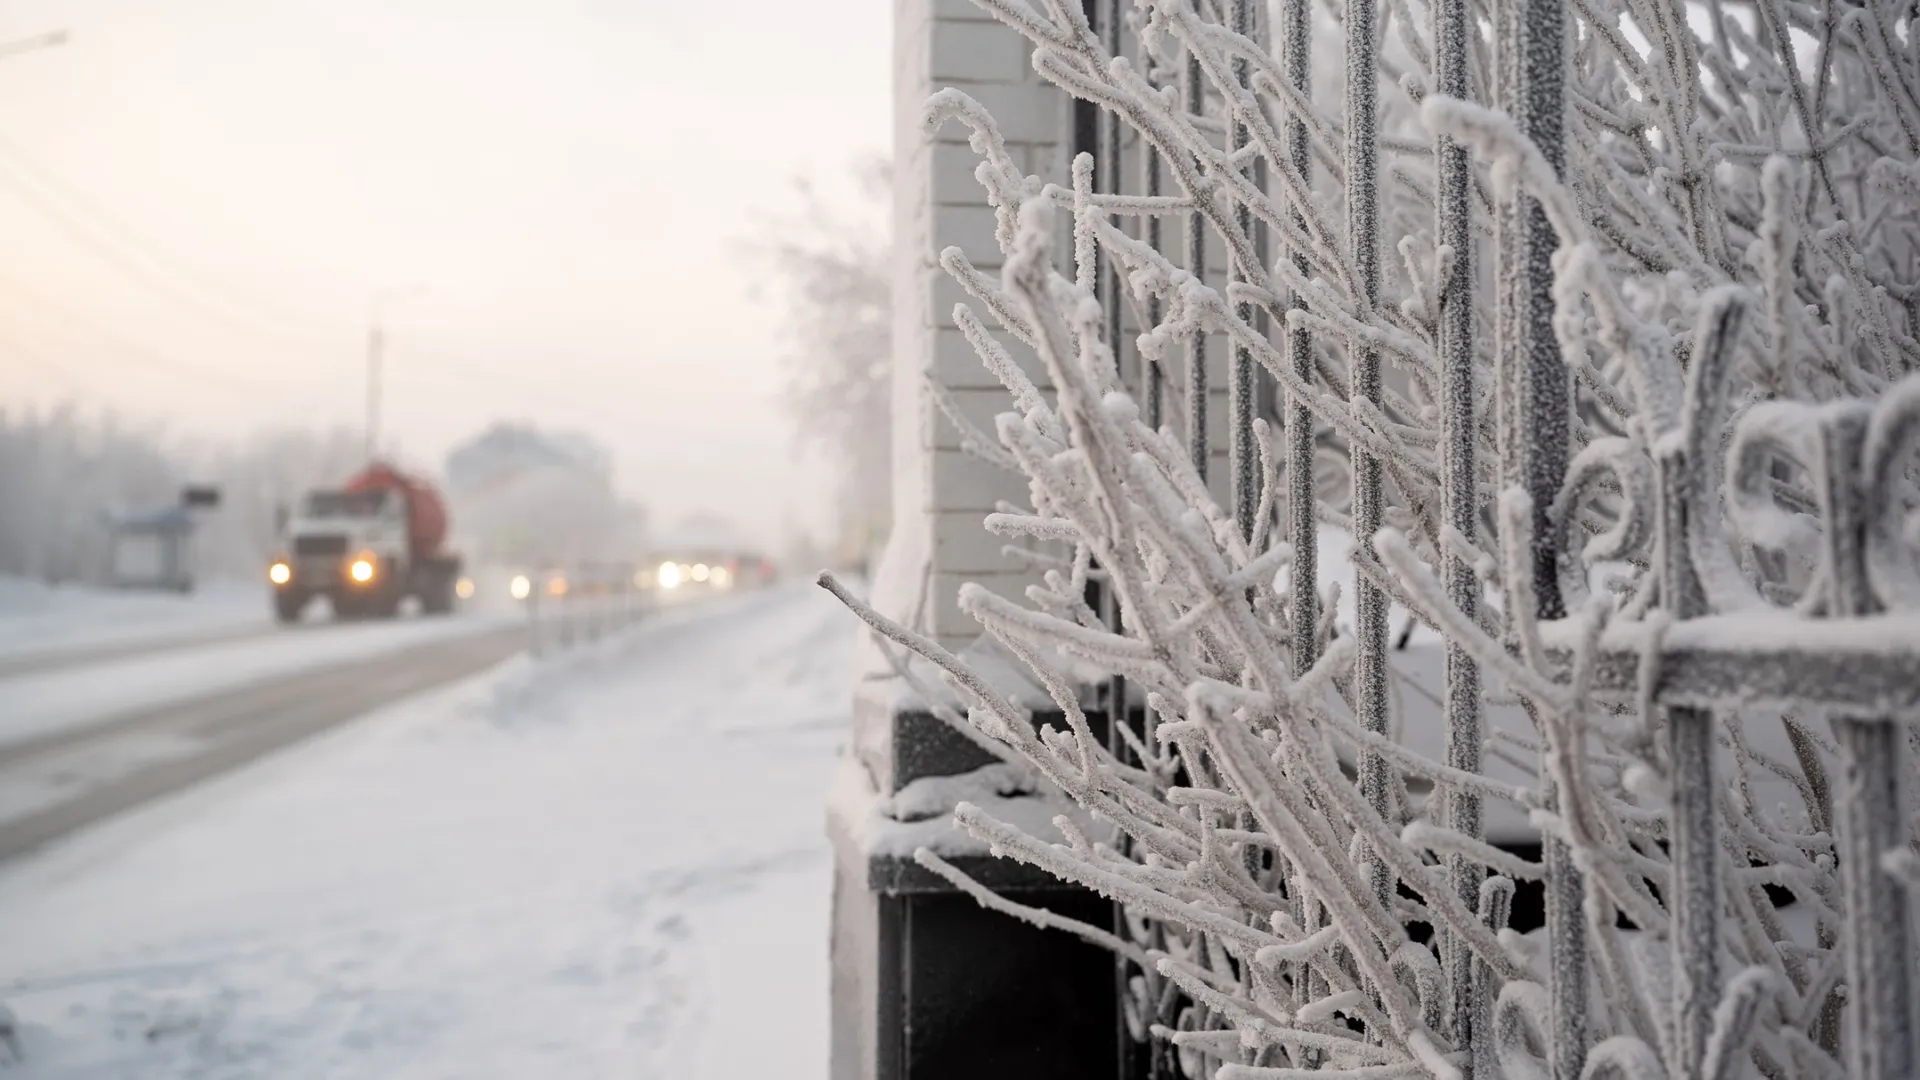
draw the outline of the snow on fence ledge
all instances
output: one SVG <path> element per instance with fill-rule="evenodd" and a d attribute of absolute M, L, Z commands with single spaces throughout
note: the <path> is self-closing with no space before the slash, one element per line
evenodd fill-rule
<path fill-rule="evenodd" d="M 958 803 L 952 818 L 993 851 L 1119 901 L 1122 924 L 1077 929 L 1135 964 L 1125 1009 L 1135 1037 L 1169 1041 L 1186 1076 L 1838 1077 L 1872 1080 L 1920 1075 L 1919 818 L 1915 818 L 1920 708 L 1920 50 L 1912 5 L 1666 4 L 1653 0 L 1344 0 L 1337 29 L 1302 0 L 1277 0 L 1272 24 L 1247 0 L 977 2 L 1031 44 L 1036 72 L 1112 117 L 1064 186 L 1021 173 L 986 108 L 954 89 L 929 101 L 925 126 L 966 125 L 998 227 L 995 275 L 949 248 L 941 262 L 971 298 L 952 317 L 1011 396 L 994 429 L 964 439 L 1026 478 L 1031 499 L 984 522 L 1010 541 L 1065 545 L 1024 603 L 965 587 L 958 603 L 1047 690 L 1060 721 L 1046 724 L 962 660 L 826 581 L 876 632 L 935 666 L 965 706 L 942 715 L 1023 767 L 1036 788 L 1119 830 L 1112 843 L 995 818 L 996 800 Z M 1411 610 L 1446 639 L 1439 757 L 1393 738 L 1388 603 Z M 1207 488 L 1206 337 L 1228 340 L 1232 455 L 1225 504 Z M 1525 815 L 1544 841 L 1538 862 L 1492 846 L 1482 824 L 1496 806 Z M 1321 578 L 1313 540 L 1324 523 L 1361 535 L 1348 582 Z M 1517 879 L 1545 883 L 1546 927 L 1524 935 L 1507 925 Z M 1338 504 L 1314 483 L 1329 442 L 1345 455 L 1351 492 Z M 1344 37 L 1345 71 L 1315 72 L 1315 33 Z M 1071 278 L 1056 271 L 1051 217 L 1072 217 Z M 1146 720 L 1095 736 L 1088 701 Z M 1230 257 L 1224 291 L 1204 276 L 1202 235 Z M 1532 731 L 1489 727 L 1487 705 L 1522 705 Z M 1609 591 L 1588 593 L 1583 564 L 1625 563 Z M 1355 596 L 1354 626 L 1333 634 L 1334 586 Z M 1276 417 L 1256 415 L 1261 379 L 1283 399 Z M 1494 762 L 1524 767 L 1527 783 L 1495 779 Z M 1771 805 L 1754 794 L 1775 779 L 1792 795 Z M 1053 391 L 1039 392 L 1022 361 L 1038 361 Z M 931 849 L 926 869 L 963 876 Z"/>

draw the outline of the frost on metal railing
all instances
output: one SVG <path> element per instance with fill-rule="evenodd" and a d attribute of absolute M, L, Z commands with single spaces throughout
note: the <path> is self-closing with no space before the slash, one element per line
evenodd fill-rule
<path fill-rule="evenodd" d="M 1121 119 L 1150 151 L 1154 191 L 1090 190 L 1088 163 L 1063 187 L 1020 173 L 985 109 L 952 89 L 928 103 L 927 126 L 968 125 L 1004 261 L 996 277 L 949 248 L 941 262 L 972 297 L 953 317 L 1009 394 L 1010 410 L 967 439 L 1028 479 L 1030 502 L 985 518 L 996 535 L 1064 542 L 1072 552 L 1019 602 L 966 586 L 958 601 L 1049 690 L 1065 727 L 1043 726 L 958 659 L 825 581 L 875 629 L 934 663 L 972 706 L 961 721 L 1023 762 L 1044 789 L 1120 829 L 1124 844 L 1096 843 L 1065 818 L 1051 844 L 963 803 L 955 820 L 998 852 L 1115 898 L 1129 925 L 1079 930 L 1140 966 L 1126 1012 L 1138 1035 L 1170 1039 L 1188 1076 L 1899 1077 L 1920 1074 L 1920 953 L 1913 908 L 1920 877 L 1920 340 L 1920 53 L 1911 5 L 1670 4 L 1649 0 L 1343 0 L 1339 19 L 1281 0 L 1270 41 L 1236 4 L 1138 0 L 1136 57 L 1120 56 L 1074 1 L 978 0 L 1031 43 L 1039 74 Z M 1206 485 L 1202 345 L 1213 334 L 1256 363 L 1284 396 L 1283 432 L 1242 416 L 1260 459 L 1250 525 L 1239 497 L 1219 506 Z M 1394 734 L 1384 613 L 1394 603 L 1445 639 L 1444 753 L 1428 755 Z M 1152 723 L 1116 752 L 1092 734 L 1082 688 L 1116 676 L 1143 702 Z M 1347 505 L 1319 500 L 1311 477 L 1317 428 L 1332 432 L 1353 460 Z M 1323 526 L 1357 533 L 1351 581 L 1324 581 L 1312 555 Z M 1208 284 L 1194 229 L 1170 255 L 1158 224 L 1205 228 L 1231 259 L 1225 291 Z M 1546 855 L 1538 861 L 1491 844 L 1481 822 L 1497 811 L 1530 823 Z M 1547 931 L 1518 934 L 1506 917 L 1517 881 L 1545 884 Z M 1349 35 L 1344 73 L 1313 70 L 1313 34 Z M 1056 272 L 1051 217 L 1073 215 L 1072 275 Z M 1101 306 L 1100 261 L 1116 267 L 1125 321 Z M 1495 729 L 1482 714 L 1492 704 L 1522 706 L 1529 730 Z M 1357 626 L 1335 633 L 1336 587 L 1356 593 Z M 1117 624 L 1085 603 L 1094 576 L 1119 603 Z M 1140 385 L 1121 384 L 1114 349 L 1138 350 Z M 1059 923 L 960 882 L 984 904 Z M 1021 366 L 1028 354 L 1047 372 L 1044 393 Z M 1527 781 L 1498 779 L 1492 760 L 1519 766 Z"/>

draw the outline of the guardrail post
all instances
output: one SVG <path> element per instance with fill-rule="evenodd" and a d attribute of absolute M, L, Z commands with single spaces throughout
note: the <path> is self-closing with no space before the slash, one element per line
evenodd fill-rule
<path fill-rule="evenodd" d="M 586 578 L 586 591 L 582 596 L 582 602 L 586 607 L 586 618 L 588 622 L 585 635 L 589 645 L 601 641 L 601 632 L 606 629 L 601 626 L 601 606 L 603 602 L 599 577 L 599 567 L 590 564 L 580 570 L 580 577 Z"/>
<path fill-rule="evenodd" d="M 545 654 L 544 628 L 540 614 L 539 590 L 530 587 L 524 603 L 527 618 L 528 630 L 529 652 L 537 659 Z"/>

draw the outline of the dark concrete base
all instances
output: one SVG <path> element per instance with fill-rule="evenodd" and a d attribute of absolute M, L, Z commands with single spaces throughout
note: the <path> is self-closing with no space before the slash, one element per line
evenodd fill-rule
<path fill-rule="evenodd" d="M 866 851 L 845 830 L 833 828 L 836 855 L 832 953 L 832 1080 L 1116 1080 L 1124 1075 L 1146 1076 L 1143 1053 L 1127 1037 L 1118 994 L 1116 957 L 1063 931 L 1044 930 L 985 908 L 909 858 Z M 887 796 L 922 777 L 964 774 L 996 760 L 930 713 L 909 709 L 869 718 L 890 732 L 883 749 L 863 759 L 870 782 Z M 1065 884 L 1034 868 L 981 853 L 948 859 L 971 879 L 1021 904 L 1043 908 L 1105 929 L 1117 926 L 1115 905 L 1092 892 Z M 1087 718 L 1096 738 L 1106 740 L 1105 715 L 1091 709 Z M 1065 727 L 1064 716 L 1042 710 L 1033 717 L 1036 724 Z"/>
<path fill-rule="evenodd" d="M 949 890 L 886 892 L 869 890 L 842 859 L 834 900 L 832 1077 L 836 1080 L 1081 1080 L 1113 1080 L 1120 1075 L 1120 1023 L 1114 991 L 1114 959 L 1109 953 L 1061 931 L 1043 930 L 979 906 L 972 898 Z M 1008 889 L 1005 894 L 1019 902 L 1105 927 L 1111 921 L 1111 904 L 1099 896 L 1055 883 L 1046 887 Z M 914 874 L 900 872 L 888 877 L 913 880 Z"/>

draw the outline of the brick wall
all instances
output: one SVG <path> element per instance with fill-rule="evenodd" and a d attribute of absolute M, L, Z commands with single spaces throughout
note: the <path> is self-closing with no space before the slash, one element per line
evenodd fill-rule
<path fill-rule="evenodd" d="M 995 415 L 1007 408 L 1006 395 L 976 358 L 952 320 L 952 308 L 965 294 L 938 266 L 938 252 L 956 244 L 982 269 L 998 269 L 1001 259 L 994 237 L 994 216 L 973 173 L 977 161 L 960 124 L 949 124 L 931 143 L 921 135 L 923 103 L 935 92 L 951 85 L 973 96 L 992 112 L 1023 170 L 1051 177 L 1065 177 L 1069 128 L 1066 100 L 1032 73 L 1025 41 L 965 0 L 899 0 L 895 9 L 895 200 L 896 204 L 895 407 L 895 530 L 876 578 L 875 600 L 888 614 L 931 632 L 949 647 L 959 648 L 978 635 L 978 625 L 958 610 L 953 601 L 960 582 L 972 579 L 1007 595 L 1018 595 L 1028 579 L 999 556 L 1000 541 L 984 532 L 979 521 L 1000 500 L 1026 501 L 1023 481 L 961 451 L 959 435 L 934 405 L 923 381 L 930 369 L 952 390 L 965 415 L 990 433 Z"/>
<path fill-rule="evenodd" d="M 966 0 L 897 0 L 895 11 L 895 314 L 895 529 L 876 576 L 874 599 L 884 612 L 934 634 L 948 648 L 960 649 L 978 636 L 978 625 L 955 607 L 955 592 L 964 581 L 976 581 L 1004 595 L 1018 596 L 1031 578 L 999 553 L 1002 541 L 985 533 L 979 521 L 1000 500 L 1026 503 L 1025 482 L 963 452 L 958 434 L 925 392 L 925 374 L 931 368 L 971 421 L 991 435 L 995 415 L 1008 409 L 1007 395 L 974 356 L 952 319 L 952 307 L 967 296 L 937 265 L 939 251 L 957 244 L 982 270 L 995 271 L 1002 261 L 994 237 L 994 216 L 973 173 L 978 162 L 963 124 L 949 123 L 931 143 L 922 135 L 921 118 L 926 98 L 946 87 L 956 87 L 982 103 L 994 116 L 1020 168 L 1053 183 L 1068 184 L 1073 135 L 1070 101 L 1032 72 L 1027 42 Z M 1222 339 L 1209 344 L 1211 480 L 1225 498 L 1228 356 Z M 1002 339 L 1044 390 L 1048 381 L 1024 346 Z M 1140 191 L 1140 155 L 1129 145 L 1124 162 L 1126 188 Z M 1210 278 L 1223 283 L 1224 252 L 1215 239 L 1209 245 Z M 1182 225 L 1169 220 L 1163 239 L 1168 252 L 1181 252 Z M 1063 260 L 1070 256 L 1064 215 L 1057 251 Z"/>

